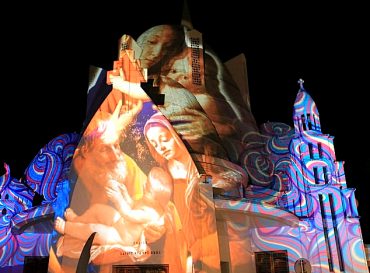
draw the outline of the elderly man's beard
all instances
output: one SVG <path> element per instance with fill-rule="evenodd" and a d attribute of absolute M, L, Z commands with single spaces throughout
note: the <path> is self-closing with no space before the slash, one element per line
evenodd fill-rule
<path fill-rule="evenodd" d="M 115 180 L 122 183 L 126 180 L 127 174 L 127 169 L 126 162 L 124 159 L 123 155 L 121 155 L 117 160 L 115 165 L 111 172 L 107 174 L 107 179 L 111 180 Z"/>
<path fill-rule="evenodd" d="M 91 174 L 92 175 L 96 177 L 96 179 L 97 179 L 101 180 L 97 183 L 101 184 L 101 183 L 105 185 L 109 180 L 115 180 L 121 183 L 124 183 L 126 179 L 127 173 L 127 168 L 125 159 L 123 153 L 118 155 L 117 154 L 117 158 L 111 161 L 107 162 L 96 162 L 96 172 Z"/>
<path fill-rule="evenodd" d="M 77 174 L 94 202 L 107 200 L 106 191 L 106 187 L 109 186 L 109 181 L 114 180 L 122 184 L 126 183 L 127 173 L 127 167 L 125 157 L 123 151 L 121 151 L 119 147 L 112 146 L 107 144 L 107 146 L 93 147 L 99 149 L 92 149 L 86 152 L 82 155 L 75 158 L 75 166 Z"/>

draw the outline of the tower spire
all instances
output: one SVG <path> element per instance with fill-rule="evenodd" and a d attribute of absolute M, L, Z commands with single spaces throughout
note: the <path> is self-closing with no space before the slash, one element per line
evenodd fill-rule
<path fill-rule="evenodd" d="M 294 110 L 293 115 L 295 131 L 298 133 L 299 132 L 314 130 L 321 133 L 321 128 L 318 110 L 314 101 L 307 91 L 305 89 L 303 85 L 304 80 L 299 78 L 298 83 L 300 87 L 298 91 L 296 99 L 294 105 Z"/>
<path fill-rule="evenodd" d="M 183 11 L 182 16 L 181 25 L 189 29 L 193 29 L 193 24 L 192 26 L 191 18 L 188 6 L 187 0 L 184 0 L 183 5 Z"/>

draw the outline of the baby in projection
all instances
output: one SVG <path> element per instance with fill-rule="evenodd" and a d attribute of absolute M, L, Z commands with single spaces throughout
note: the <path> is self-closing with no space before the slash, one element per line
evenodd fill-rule
<path fill-rule="evenodd" d="M 171 176 L 161 168 L 157 167 L 153 167 L 149 173 L 145 188 L 144 196 L 137 201 L 133 201 L 129 194 L 125 185 L 114 180 L 111 180 L 106 188 L 106 192 L 109 199 L 114 205 L 114 207 L 104 204 L 96 203 L 79 216 L 73 212 L 70 208 L 66 210 L 65 215 L 66 220 L 59 217 L 55 220 L 55 229 L 61 234 L 68 235 L 86 241 L 93 232 L 97 232 L 95 236 L 94 243 L 100 245 L 111 245 L 118 244 L 122 246 L 137 246 L 141 244 L 145 244 L 145 240 L 143 231 L 148 224 L 155 222 L 164 221 L 164 216 L 168 208 L 168 204 L 172 196 L 173 188 Z"/>

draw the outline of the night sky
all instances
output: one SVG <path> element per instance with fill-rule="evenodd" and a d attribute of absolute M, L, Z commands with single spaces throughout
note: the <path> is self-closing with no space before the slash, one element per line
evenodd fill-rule
<path fill-rule="evenodd" d="M 293 105 L 299 87 L 297 83 L 298 79 L 303 78 L 305 88 L 315 101 L 319 111 L 323 133 L 333 135 L 337 160 L 344 161 L 348 187 L 355 187 L 359 204 L 360 219 L 365 243 L 370 243 L 370 217 L 368 209 L 367 191 L 370 187 L 370 150 L 366 133 L 369 118 L 367 97 L 369 76 L 369 52 L 370 44 L 367 37 L 369 20 L 365 13 L 365 7 L 353 4 L 326 4 L 302 3 L 248 4 L 241 8 L 239 0 L 231 0 L 209 6 L 188 0 L 193 27 L 202 32 L 204 41 L 225 61 L 241 53 L 246 54 L 252 112 L 259 124 L 268 121 L 277 121 L 293 125 L 292 117 Z M 118 38 L 126 33 L 136 38 L 150 27 L 161 24 L 179 24 L 182 12 L 182 1 L 165 1 L 143 2 L 115 4 L 105 1 L 100 5 L 77 9 L 74 5 L 37 6 L 33 3 L 22 5 L 22 11 L 16 6 L 3 10 L 11 20 L 1 17 L 1 62 L 2 66 L 0 100 L 1 122 L 0 159 L 9 163 L 13 177 L 19 178 L 28 164 L 41 148 L 54 137 L 67 132 L 80 132 L 85 115 L 89 64 L 110 69 L 117 56 Z"/>

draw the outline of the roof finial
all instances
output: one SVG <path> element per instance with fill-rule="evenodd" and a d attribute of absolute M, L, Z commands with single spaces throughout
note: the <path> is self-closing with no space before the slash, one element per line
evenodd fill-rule
<path fill-rule="evenodd" d="M 304 81 L 303 79 L 299 79 L 298 82 L 298 83 L 300 86 L 300 90 L 305 90 L 303 85 Z"/>

